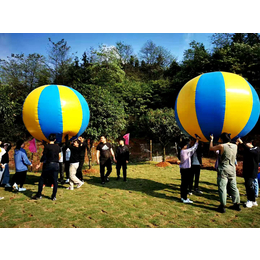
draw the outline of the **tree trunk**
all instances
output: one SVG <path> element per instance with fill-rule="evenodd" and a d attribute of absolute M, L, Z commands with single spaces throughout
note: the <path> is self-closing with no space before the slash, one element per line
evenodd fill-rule
<path fill-rule="evenodd" d="M 166 160 L 166 148 L 167 147 L 163 146 L 163 162 L 167 161 Z"/>

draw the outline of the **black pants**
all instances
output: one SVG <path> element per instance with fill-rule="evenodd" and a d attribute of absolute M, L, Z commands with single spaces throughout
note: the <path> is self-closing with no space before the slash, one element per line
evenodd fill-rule
<path fill-rule="evenodd" d="M 22 188 L 24 183 L 25 183 L 27 172 L 28 171 L 23 171 L 21 172 L 16 172 L 12 179 L 11 185 L 12 187 L 14 183 L 20 184 L 21 189 Z"/>
<path fill-rule="evenodd" d="M 191 168 L 183 169 L 181 167 L 180 171 L 181 175 L 181 187 L 180 185 L 181 199 L 182 197 L 185 201 L 187 198 L 187 191 L 190 181 L 191 172 Z"/>
<path fill-rule="evenodd" d="M 111 159 L 109 159 L 105 161 L 100 161 L 100 172 L 101 180 L 103 183 L 108 176 L 109 176 L 112 171 L 112 164 Z M 104 175 L 105 169 L 106 166 L 107 170 L 106 175 Z"/>
<path fill-rule="evenodd" d="M 83 180 L 83 176 L 82 171 L 84 163 L 84 159 L 79 162 L 79 166 L 76 173 L 76 177 L 82 181 Z"/>
<path fill-rule="evenodd" d="M 255 195 L 254 182 L 254 178 L 245 178 L 245 185 L 247 196 L 247 200 L 255 202 Z"/>
<path fill-rule="evenodd" d="M 126 180 L 127 172 L 127 165 L 126 161 L 117 161 L 116 170 L 117 168 L 117 176 L 120 177 L 120 172 L 122 166 L 123 172 L 123 176 L 124 180 Z"/>
<path fill-rule="evenodd" d="M 71 178 L 69 176 L 69 171 L 70 163 L 71 162 L 67 161 L 66 160 L 65 165 L 66 179 L 67 179 Z"/>
<path fill-rule="evenodd" d="M 190 176 L 189 187 L 189 191 L 191 192 L 193 188 L 194 177 L 195 175 L 195 179 L 194 188 L 195 190 L 198 189 L 199 182 L 200 172 L 200 165 L 192 165 L 190 169 L 191 171 Z"/>
<path fill-rule="evenodd" d="M 39 182 L 38 189 L 36 196 L 40 197 L 42 192 L 43 185 L 46 181 L 46 179 L 51 179 L 51 181 L 53 184 L 53 189 L 52 198 L 56 197 L 57 190 L 58 186 L 58 177 L 59 167 L 59 163 L 46 163 L 43 171 L 42 172 Z"/>
<path fill-rule="evenodd" d="M 63 162 L 59 162 L 59 166 L 60 178 L 61 183 L 64 179 L 64 175 L 65 165 Z"/>

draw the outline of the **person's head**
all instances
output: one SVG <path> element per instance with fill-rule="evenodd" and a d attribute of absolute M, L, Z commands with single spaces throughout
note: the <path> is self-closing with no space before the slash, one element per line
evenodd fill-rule
<path fill-rule="evenodd" d="M 73 146 L 78 147 L 79 147 L 80 143 L 81 142 L 77 139 L 73 141 Z"/>
<path fill-rule="evenodd" d="M 255 141 L 253 137 L 251 136 L 247 136 L 245 139 L 245 143 L 252 143 L 250 144 L 254 145 L 254 141 Z"/>
<path fill-rule="evenodd" d="M 48 140 L 51 142 L 55 142 L 56 140 L 56 134 L 50 134 Z"/>
<path fill-rule="evenodd" d="M 119 140 L 119 144 L 120 146 L 124 146 L 125 142 L 125 140 L 123 138 Z"/>
<path fill-rule="evenodd" d="M 8 147 L 8 144 L 6 142 L 3 146 L 3 147 L 6 151 Z"/>
<path fill-rule="evenodd" d="M 20 150 L 20 148 L 23 148 L 25 144 L 24 145 L 24 141 L 20 139 L 20 141 L 19 139 L 16 143 L 16 148 L 14 149 Z"/>
<path fill-rule="evenodd" d="M 184 139 L 180 142 L 179 147 L 180 145 L 180 149 L 187 149 L 188 147 L 188 145 L 190 141 L 189 139 Z"/>
<path fill-rule="evenodd" d="M 100 140 L 102 143 L 106 143 L 106 136 L 102 135 L 100 138 Z"/>
<path fill-rule="evenodd" d="M 231 142 L 230 134 L 229 134 L 225 132 L 223 132 L 220 136 L 220 142 L 222 143 L 226 143 Z"/>

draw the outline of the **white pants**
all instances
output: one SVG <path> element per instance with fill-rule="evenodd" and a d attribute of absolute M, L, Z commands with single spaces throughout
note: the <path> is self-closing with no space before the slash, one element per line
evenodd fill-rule
<path fill-rule="evenodd" d="M 69 181 L 70 187 L 72 187 L 72 189 L 74 184 L 78 184 L 83 183 L 76 177 L 76 173 L 79 166 L 79 162 L 75 163 L 70 163 L 70 167 L 69 169 L 70 175 L 70 179 Z"/>

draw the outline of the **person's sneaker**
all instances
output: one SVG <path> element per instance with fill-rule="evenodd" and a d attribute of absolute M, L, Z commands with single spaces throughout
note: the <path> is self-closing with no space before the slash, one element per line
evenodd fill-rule
<path fill-rule="evenodd" d="M 106 184 L 104 183 L 106 182 L 101 182 L 102 185 Z"/>
<path fill-rule="evenodd" d="M 74 188 L 70 186 L 71 187 L 65 188 L 68 190 L 74 190 Z"/>
<path fill-rule="evenodd" d="M 4 197 L 0 197 L 0 200 L 4 199 Z"/>
<path fill-rule="evenodd" d="M 188 198 L 187 200 L 183 200 L 183 203 L 190 204 L 194 202 L 192 201 Z"/>
<path fill-rule="evenodd" d="M 52 183 L 51 187 L 53 190 L 54 185 Z"/>
<path fill-rule="evenodd" d="M 11 188 L 11 186 L 8 182 L 5 186 L 5 188 Z"/>
<path fill-rule="evenodd" d="M 226 211 L 225 207 L 223 205 L 219 205 L 219 208 L 218 206 L 217 211 L 221 213 L 225 213 Z"/>
<path fill-rule="evenodd" d="M 184 200 L 182 197 L 181 199 L 182 203 Z"/>
<path fill-rule="evenodd" d="M 56 197 L 50 198 L 53 200 L 51 201 L 56 201 L 57 200 Z"/>
<path fill-rule="evenodd" d="M 249 201 L 249 200 L 245 203 L 245 207 L 250 208 L 253 206 L 252 201 Z"/>
<path fill-rule="evenodd" d="M 108 177 L 104 180 L 107 182 L 109 182 L 109 178 Z"/>
<path fill-rule="evenodd" d="M 256 202 L 252 202 L 252 206 L 258 206 L 258 203 L 255 201 Z"/>
<path fill-rule="evenodd" d="M 40 197 L 36 195 L 32 197 L 32 199 L 37 200 L 43 199 L 42 198 L 42 196 L 40 196 Z"/>
<path fill-rule="evenodd" d="M 15 182 L 13 185 L 13 189 L 18 190 L 18 186 Z"/>
<path fill-rule="evenodd" d="M 83 182 L 82 182 L 78 184 L 77 187 L 78 188 L 79 188 L 85 183 Z"/>
<path fill-rule="evenodd" d="M 197 190 L 196 188 L 195 193 L 199 194 L 203 194 L 203 192 L 198 189 Z"/>
<path fill-rule="evenodd" d="M 19 192 L 24 191 L 26 191 L 26 188 L 19 188 L 18 190 Z"/>
<path fill-rule="evenodd" d="M 66 179 L 65 183 L 69 183 L 69 179 Z"/>
<path fill-rule="evenodd" d="M 230 207 L 230 209 L 237 210 L 237 211 L 241 211 L 240 205 L 237 203 L 236 203 Z"/>
<path fill-rule="evenodd" d="M 115 179 L 118 180 L 120 179 L 120 176 L 119 176 Z"/>

